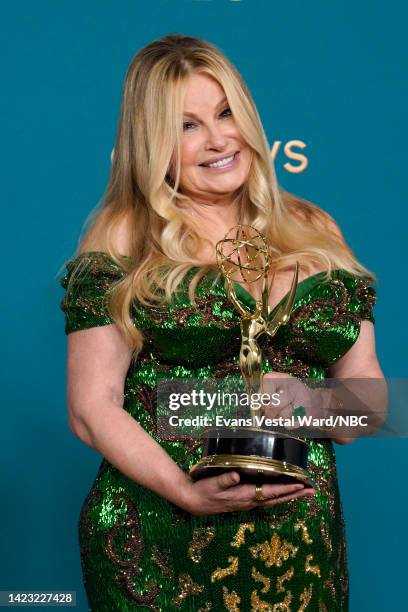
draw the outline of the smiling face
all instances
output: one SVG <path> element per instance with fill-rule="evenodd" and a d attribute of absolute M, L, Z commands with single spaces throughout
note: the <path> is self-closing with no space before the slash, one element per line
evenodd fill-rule
<path fill-rule="evenodd" d="M 251 159 L 251 151 L 239 132 L 226 99 L 224 90 L 216 80 L 205 74 L 193 73 L 188 79 L 184 105 L 180 186 L 181 191 L 196 201 L 208 203 L 222 201 L 232 201 L 234 194 L 247 181 Z"/>

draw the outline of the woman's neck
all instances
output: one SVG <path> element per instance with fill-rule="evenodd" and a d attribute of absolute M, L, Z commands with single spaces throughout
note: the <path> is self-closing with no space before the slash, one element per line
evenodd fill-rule
<path fill-rule="evenodd" d="M 205 205 L 192 202 L 189 212 L 193 220 L 198 227 L 200 235 L 209 240 L 215 245 L 219 240 L 223 239 L 227 232 L 233 227 L 241 223 L 240 208 L 236 199 L 227 204 L 211 204 Z"/>

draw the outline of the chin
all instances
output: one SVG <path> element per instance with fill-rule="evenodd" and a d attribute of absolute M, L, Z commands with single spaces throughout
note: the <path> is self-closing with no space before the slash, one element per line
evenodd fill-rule
<path fill-rule="evenodd" d="M 224 184 L 212 185 L 211 186 L 207 185 L 207 189 L 219 194 L 230 192 L 232 193 L 236 191 L 242 187 L 245 182 L 245 180 L 240 180 L 242 181 L 225 182 Z"/>

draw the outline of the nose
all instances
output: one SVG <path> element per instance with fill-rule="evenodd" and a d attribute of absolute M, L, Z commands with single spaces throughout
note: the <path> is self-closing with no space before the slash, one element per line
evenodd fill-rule
<path fill-rule="evenodd" d="M 206 149 L 224 149 L 227 145 L 227 138 L 223 131 L 223 127 L 218 124 L 212 124 L 207 126 L 206 137 Z"/>

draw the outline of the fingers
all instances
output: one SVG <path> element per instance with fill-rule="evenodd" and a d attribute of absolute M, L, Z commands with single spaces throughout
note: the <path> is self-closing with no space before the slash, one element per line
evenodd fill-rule
<path fill-rule="evenodd" d="M 255 484 L 244 484 L 236 487 L 230 500 L 234 504 L 238 504 L 242 508 L 242 503 L 247 505 L 245 509 L 251 509 L 259 505 L 264 506 L 267 500 L 275 502 L 282 500 L 286 501 L 286 500 L 295 498 L 299 493 L 303 493 L 305 489 L 305 485 L 300 483 L 278 484 L 268 484 L 264 483 L 262 486 L 262 494 L 265 498 L 265 501 L 255 501 Z M 308 489 L 310 493 L 310 486 Z"/>
<path fill-rule="evenodd" d="M 251 484 L 243 484 L 236 488 L 240 481 L 240 475 L 236 472 L 228 472 L 216 477 L 216 483 L 218 488 L 222 491 L 232 487 L 236 487 L 235 491 L 236 499 L 242 499 L 246 501 L 251 501 L 254 499 L 255 491 L 255 485 Z M 304 484 L 297 482 L 291 482 L 293 483 L 279 484 L 272 484 L 264 483 L 262 486 L 262 493 L 265 498 L 275 498 L 296 493 L 305 489 Z"/>
<path fill-rule="evenodd" d="M 212 511 L 219 512 L 248 511 L 258 507 L 268 507 L 283 503 L 295 499 L 316 494 L 315 490 L 309 486 L 305 488 L 304 484 L 298 482 L 285 484 L 270 484 L 264 483 L 262 486 L 262 493 L 266 501 L 255 501 L 255 486 L 252 484 L 240 484 L 240 476 L 238 472 L 233 471 L 227 472 L 207 480 L 208 484 L 212 481 L 212 485 L 207 494 L 211 497 L 215 494 L 214 500 L 218 509 Z M 222 492 L 231 489 L 224 497 Z M 211 490 L 215 483 L 217 491 Z"/>
<path fill-rule="evenodd" d="M 293 493 L 304 489 L 304 485 L 300 483 L 276 484 L 266 484 L 266 483 L 262 485 L 262 493 L 265 498 L 277 497 Z M 252 487 L 252 493 L 253 491 L 253 485 L 249 485 Z"/>
<path fill-rule="evenodd" d="M 289 494 L 284 495 L 274 499 L 269 499 L 263 502 L 258 502 L 257 505 L 259 507 L 270 507 L 296 499 L 315 495 L 316 492 L 315 489 L 305 488 L 303 490 L 295 493 Z"/>
<path fill-rule="evenodd" d="M 284 419 L 289 419 L 292 417 L 293 411 L 293 402 L 286 404 L 279 410 L 279 417 L 283 418 Z"/>
<path fill-rule="evenodd" d="M 282 372 L 278 372 L 270 371 L 272 372 L 268 372 L 264 373 L 264 379 L 281 379 L 288 378 L 292 379 L 293 377 L 290 375 L 286 373 Z"/>
<path fill-rule="evenodd" d="M 240 477 L 239 473 L 235 472 L 226 472 L 216 477 L 216 483 L 219 489 L 224 490 L 236 485 L 240 482 Z"/>
<path fill-rule="evenodd" d="M 264 375 L 265 383 L 265 390 L 268 390 L 268 394 L 272 397 L 273 393 L 279 393 L 279 404 L 267 406 L 268 415 L 276 418 L 280 417 L 284 419 L 290 419 L 293 414 L 294 408 L 298 406 L 308 407 L 314 405 L 312 392 L 303 382 L 296 378 L 290 376 L 283 380 L 278 378 L 278 372 L 275 376 L 268 378 L 267 374 Z"/>

